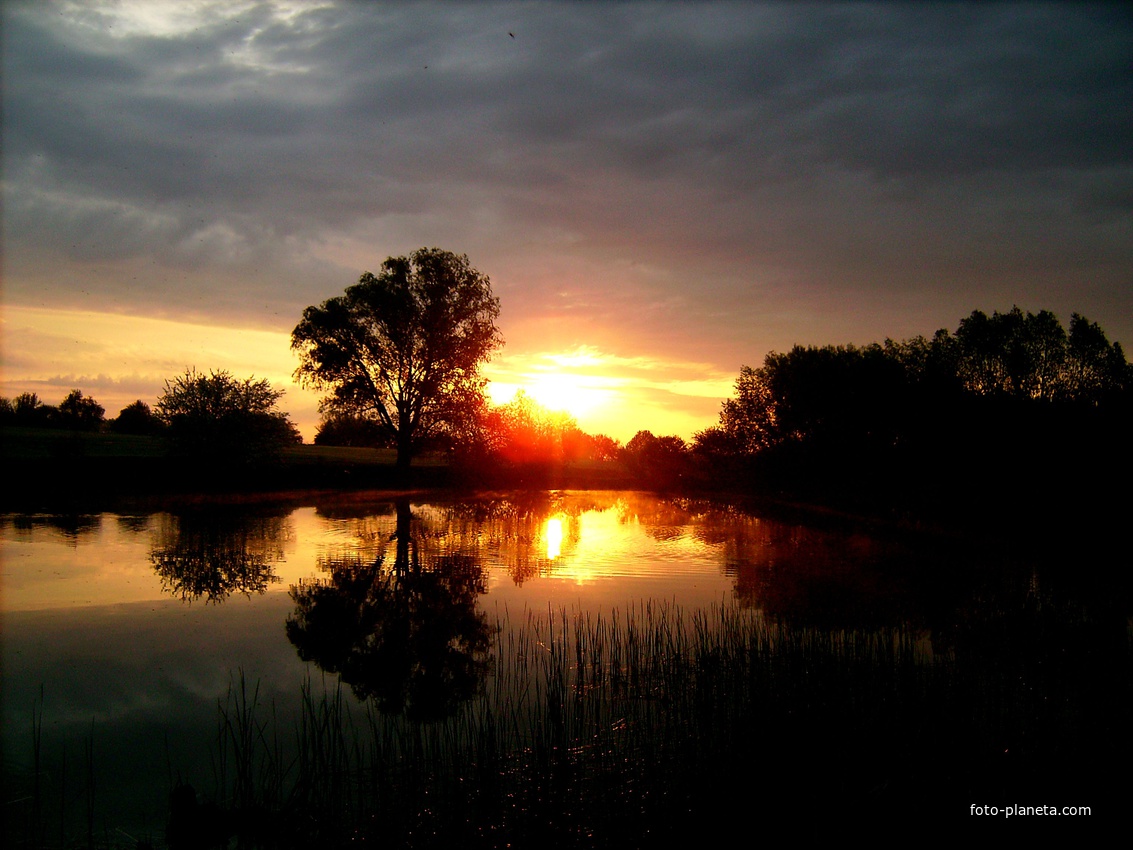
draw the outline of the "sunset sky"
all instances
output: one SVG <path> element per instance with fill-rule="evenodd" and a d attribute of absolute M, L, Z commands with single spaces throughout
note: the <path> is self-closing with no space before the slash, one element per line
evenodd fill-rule
<path fill-rule="evenodd" d="M 712 424 L 741 367 L 796 344 L 865 343 L 953 329 L 972 309 L 1082 312 L 1128 350 L 1133 346 L 1133 16 L 1128 4 L 594 3 L 413 4 L 408 3 L 3 2 L 3 349 L 0 396 L 32 391 L 52 405 L 77 386 L 115 413 L 137 397 L 153 404 L 165 380 L 192 366 L 266 378 L 287 391 L 282 404 L 311 439 L 318 397 L 293 385 L 289 335 L 305 307 L 335 296 L 386 258 L 429 245 L 463 254 L 493 282 L 506 346 L 485 370 L 499 402 L 523 386 L 545 405 L 568 407 L 585 429 L 626 440 L 640 428 L 687 437 Z"/>

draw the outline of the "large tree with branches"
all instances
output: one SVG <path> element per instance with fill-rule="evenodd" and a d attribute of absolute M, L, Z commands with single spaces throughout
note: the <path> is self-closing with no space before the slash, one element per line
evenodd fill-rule
<path fill-rule="evenodd" d="M 484 405 L 484 382 L 479 368 L 503 342 L 495 323 L 500 304 L 492 294 L 489 278 L 470 266 L 468 257 L 433 248 L 423 248 L 405 257 L 388 257 L 377 276 L 367 271 L 342 295 L 306 309 L 301 320 L 292 333 L 292 347 L 301 359 L 295 376 L 302 384 L 330 392 L 321 405 L 324 412 L 367 418 L 377 424 L 397 447 L 398 468 L 407 469 L 413 456 L 432 441 L 462 431 Z"/>

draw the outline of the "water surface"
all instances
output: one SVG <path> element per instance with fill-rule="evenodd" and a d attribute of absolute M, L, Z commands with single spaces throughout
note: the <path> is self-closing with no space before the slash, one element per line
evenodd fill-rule
<path fill-rule="evenodd" d="M 5 769 L 12 785 L 27 787 L 35 771 L 31 729 L 42 724 L 41 772 L 50 763 L 50 781 L 65 799 L 69 763 L 71 796 L 91 791 L 80 779 L 86 763 L 97 764 L 99 816 L 114 829 L 160 835 L 169 788 L 183 780 L 205 789 L 214 778 L 218 706 L 242 685 L 286 719 L 306 680 L 343 686 L 382 711 L 430 721 L 447 715 L 481 691 L 501 625 L 522 620 L 529 613 L 588 612 L 596 615 L 662 604 L 692 610 L 735 605 L 769 621 L 838 634 L 856 630 L 896 629 L 915 644 L 918 663 L 984 657 L 1004 622 L 1034 630 L 1031 601 L 1053 607 L 1032 570 L 985 570 L 962 557 L 854 531 L 822 529 L 771 519 L 730 504 L 667 499 L 633 492 L 540 492 L 433 501 L 351 497 L 283 504 L 200 503 L 165 511 L 69 515 L 10 514 L 0 517 L 0 556 L 3 566 L 3 700 Z M 1075 657 L 1063 645 L 1038 648 L 1053 658 Z"/>

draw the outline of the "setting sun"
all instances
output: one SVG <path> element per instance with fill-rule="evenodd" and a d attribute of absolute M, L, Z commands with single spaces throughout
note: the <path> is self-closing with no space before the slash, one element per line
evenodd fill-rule
<path fill-rule="evenodd" d="M 545 354 L 527 368 L 511 372 L 504 380 L 493 380 L 490 387 L 491 400 L 497 404 L 504 404 L 512 400 L 517 392 L 522 391 L 549 411 L 567 413 L 577 420 L 601 412 L 602 408 L 618 401 L 616 388 L 621 382 L 618 378 L 594 373 L 603 366 L 602 358 L 584 349 L 575 352 L 559 354 Z"/>
<path fill-rule="evenodd" d="M 505 352 L 485 369 L 491 403 L 500 406 L 511 403 L 520 391 L 547 411 L 569 414 L 583 431 L 627 441 L 641 428 L 650 427 L 660 434 L 679 434 L 686 439 L 715 419 L 720 401 L 731 393 L 734 376 L 700 362 L 621 356 L 585 344 L 572 349 L 534 354 Z"/>
<path fill-rule="evenodd" d="M 562 410 L 576 417 L 587 414 L 599 407 L 610 398 L 611 391 L 589 385 L 593 378 L 566 373 L 549 373 L 535 376 L 525 388 L 528 394 L 549 410 Z"/>

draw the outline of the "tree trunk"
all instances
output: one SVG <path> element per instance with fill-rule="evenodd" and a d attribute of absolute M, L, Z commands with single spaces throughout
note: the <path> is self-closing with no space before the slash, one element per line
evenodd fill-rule
<path fill-rule="evenodd" d="M 399 474 L 403 475 L 407 473 L 411 465 L 412 457 L 412 444 L 411 435 L 404 430 L 398 432 L 396 468 Z"/>

